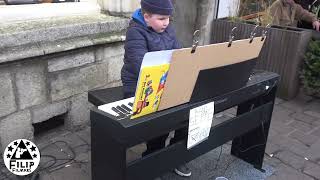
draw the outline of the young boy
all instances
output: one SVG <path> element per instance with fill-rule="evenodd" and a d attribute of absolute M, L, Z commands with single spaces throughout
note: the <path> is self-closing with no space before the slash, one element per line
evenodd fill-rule
<path fill-rule="evenodd" d="M 174 29 L 170 24 L 169 19 L 173 12 L 173 6 L 170 0 L 141 0 L 141 9 L 136 10 L 133 15 L 128 28 L 126 36 L 124 62 L 121 72 L 121 78 L 123 85 L 124 98 L 133 97 L 135 94 L 136 86 L 142 61 L 145 53 L 152 51 L 168 50 L 182 48 L 176 37 Z M 146 155 L 162 148 L 165 147 L 165 141 L 169 134 L 164 135 L 153 139 L 147 142 L 147 149 L 142 155 Z M 187 128 L 183 128 L 176 131 L 175 136 L 171 141 L 172 142 L 178 141 L 186 136 L 187 132 Z M 184 165 L 175 169 L 176 173 L 181 176 L 191 176 L 191 171 Z"/>

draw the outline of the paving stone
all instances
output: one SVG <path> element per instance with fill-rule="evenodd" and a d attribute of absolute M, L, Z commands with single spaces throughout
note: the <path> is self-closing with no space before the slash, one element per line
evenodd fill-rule
<path fill-rule="evenodd" d="M 144 143 L 140 143 L 142 144 L 139 144 L 135 146 L 130 148 L 130 150 L 131 150 L 136 153 L 138 154 L 142 154 L 146 149 L 146 144 Z"/>
<path fill-rule="evenodd" d="M 39 148 L 44 146 L 47 145 L 50 140 L 51 139 L 58 136 L 65 135 L 69 133 L 71 133 L 70 132 L 66 130 L 64 126 L 59 126 L 61 127 L 54 128 L 47 131 L 43 133 L 39 134 L 36 135 L 34 139 L 35 144 L 39 147 Z"/>
<path fill-rule="evenodd" d="M 305 173 L 315 178 L 320 179 L 320 166 L 319 164 L 311 163 L 313 162 L 308 162 L 306 165 L 306 166 L 303 171 Z"/>
<path fill-rule="evenodd" d="M 307 115 L 308 114 L 302 113 L 294 113 L 289 116 L 299 121 L 306 122 L 304 123 L 311 124 L 315 121 L 317 121 L 317 119 L 315 117 Z"/>
<path fill-rule="evenodd" d="M 274 174 L 267 178 L 267 180 L 314 180 L 313 178 L 302 173 L 296 170 L 295 169 L 283 164 L 282 164 L 280 165 L 279 165 Z"/>
<path fill-rule="evenodd" d="M 320 138 L 318 141 L 313 144 L 312 145 L 308 150 L 306 154 L 306 157 L 316 162 L 320 160 Z"/>
<path fill-rule="evenodd" d="M 280 98 L 276 97 L 275 101 L 275 105 L 277 105 L 281 104 L 285 102 L 286 101 Z"/>
<path fill-rule="evenodd" d="M 72 164 L 68 167 L 66 167 L 58 170 L 51 173 L 50 174 L 52 180 L 64 180 L 62 179 L 69 180 L 87 180 L 92 178 L 87 174 L 84 172 L 79 168 L 73 164 Z"/>
<path fill-rule="evenodd" d="M 280 146 L 276 144 L 272 143 L 271 139 L 270 141 L 269 139 L 268 141 L 265 152 L 266 153 L 269 155 L 273 154 L 271 155 L 273 155 L 278 152 L 282 150 L 283 148 Z"/>
<path fill-rule="evenodd" d="M 80 131 L 75 132 L 82 140 L 89 144 L 91 144 L 91 128 L 89 127 L 87 127 L 82 130 L 78 130 Z"/>
<path fill-rule="evenodd" d="M 320 111 L 320 100 L 314 100 L 308 104 L 307 105 L 305 108 L 305 111 L 312 111 L 317 113 L 317 115 L 319 115 Z M 316 116 L 318 117 L 320 116 Z"/>
<path fill-rule="evenodd" d="M 280 160 L 286 164 L 291 166 L 298 170 L 301 170 L 305 165 L 307 161 L 304 158 L 304 157 L 299 156 L 289 151 L 285 150 L 286 151 L 282 151 L 276 154 L 275 153 L 275 157 L 279 158 Z"/>
<path fill-rule="evenodd" d="M 300 100 L 293 99 L 295 100 L 287 101 L 286 101 L 280 104 L 279 106 L 286 108 L 295 112 L 303 112 L 304 110 L 304 108 L 307 104 L 308 103 Z"/>
<path fill-rule="evenodd" d="M 292 114 L 295 112 L 291 110 L 280 106 L 275 106 L 272 114 L 272 121 L 283 122 L 283 123 L 287 123 L 287 122 L 292 120 L 292 118 L 290 118 L 290 114 Z"/>
<path fill-rule="evenodd" d="M 320 121 L 320 113 L 318 112 L 313 111 L 309 110 L 305 111 L 304 112 L 304 113 L 315 118 L 319 119 Z"/>
<path fill-rule="evenodd" d="M 288 126 L 282 122 L 276 121 L 271 120 L 271 124 L 270 129 L 271 129 L 281 135 L 285 135 L 285 136 L 294 131 L 295 129 L 294 127 Z"/>
<path fill-rule="evenodd" d="M 298 154 L 302 156 L 303 157 L 307 157 L 307 156 L 309 153 L 308 152 L 310 148 L 305 145 L 297 140 L 282 136 L 278 136 L 278 137 L 271 140 L 271 142 L 275 144 L 276 145 L 278 145 L 281 150 L 288 150 L 296 154 Z"/>
<path fill-rule="evenodd" d="M 295 128 L 303 132 L 308 132 L 312 130 L 313 128 L 314 130 L 314 126 L 310 124 L 300 121 L 296 120 L 294 120 L 287 125 Z"/>
<path fill-rule="evenodd" d="M 310 134 L 320 137 L 320 127 L 318 128 L 311 132 L 313 133 Z"/>
<path fill-rule="evenodd" d="M 61 136 L 56 137 L 51 140 L 56 141 L 62 141 L 67 143 L 67 145 L 71 147 L 72 148 L 73 148 L 84 145 L 85 144 L 87 143 L 83 141 L 79 136 L 74 133 L 69 133 L 71 134 L 68 134 Z M 64 143 L 59 143 L 59 145 L 63 146 L 66 144 Z"/>
<path fill-rule="evenodd" d="M 270 155 L 265 155 L 264 158 L 264 164 L 267 164 L 275 168 L 281 164 L 281 161 L 273 156 L 273 157 L 268 156 Z"/>
<path fill-rule="evenodd" d="M 320 138 L 313 135 L 307 134 L 306 134 L 298 130 L 295 131 L 288 136 L 299 141 L 304 144 L 308 146 L 310 146 L 314 143 Z"/>

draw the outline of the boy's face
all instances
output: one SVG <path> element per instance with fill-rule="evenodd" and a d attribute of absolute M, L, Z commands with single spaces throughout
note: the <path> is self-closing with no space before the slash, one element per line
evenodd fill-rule
<path fill-rule="evenodd" d="M 154 31 L 158 32 L 156 33 L 160 33 L 164 31 L 166 31 L 165 30 L 169 24 L 169 15 L 164 15 L 154 14 L 144 13 L 144 17 L 145 21 L 146 22 L 148 26 L 152 27 Z"/>

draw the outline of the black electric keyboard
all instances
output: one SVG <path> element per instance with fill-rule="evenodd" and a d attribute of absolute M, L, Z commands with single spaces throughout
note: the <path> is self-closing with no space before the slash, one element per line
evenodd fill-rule
<path fill-rule="evenodd" d="M 246 85 L 233 91 L 204 100 L 191 102 L 143 116 L 132 120 L 129 118 L 131 111 L 128 99 L 123 100 L 122 87 L 117 87 L 89 92 L 88 98 L 91 103 L 97 106 L 109 104 L 107 112 L 96 109 L 92 109 L 90 114 L 91 124 L 91 155 L 92 179 L 96 180 L 105 179 L 107 173 L 111 180 L 145 180 L 152 179 L 182 164 L 192 160 L 231 140 L 232 140 L 231 154 L 251 164 L 256 168 L 261 170 L 266 146 L 266 142 L 268 135 L 279 76 L 277 74 L 269 72 L 256 72 L 250 76 Z M 158 137 L 173 130 L 179 129 L 188 125 L 188 121 L 190 109 L 191 109 L 213 101 L 215 102 L 215 114 L 237 105 L 237 116 L 211 128 L 209 136 L 207 140 L 190 149 L 186 148 L 186 139 L 175 143 L 156 152 L 129 163 L 126 162 L 127 154 L 127 149 L 141 143 L 148 141 L 153 138 Z M 246 152 L 242 149 L 249 149 Z"/>

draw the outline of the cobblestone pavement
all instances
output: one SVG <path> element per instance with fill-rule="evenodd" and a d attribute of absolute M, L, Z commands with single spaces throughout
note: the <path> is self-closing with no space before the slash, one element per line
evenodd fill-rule
<path fill-rule="evenodd" d="M 258 179 L 279 180 L 305 180 L 320 179 L 320 99 L 312 99 L 306 96 L 300 95 L 293 100 L 289 101 L 277 99 L 273 114 L 268 140 L 264 164 L 265 174 L 255 169 L 250 165 L 230 155 L 231 142 L 230 142 L 192 161 L 188 164 L 192 170 L 193 175 L 189 178 L 180 178 L 172 172 L 169 172 L 157 179 L 170 180 L 180 179 L 199 180 L 213 180 L 218 176 L 224 176 L 230 179 L 250 179 L 254 180 Z M 42 157 L 39 169 L 40 175 L 39 180 L 91 180 L 90 137 L 90 128 L 86 127 L 80 131 L 75 132 L 71 132 L 61 128 L 53 130 L 35 139 L 36 143 L 41 151 Z M 145 145 L 142 144 L 128 150 L 128 161 L 135 159 L 140 157 L 140 153 L 144 151 Z M 31 177 L 18 178 L 9 173 L 4 166 L 0 164 L 0 179 L 31 179 Z M 214 122 L 218 122 L 231 117 L 236 113 L 235 108 L 216 115 Z M 106 180 L 109 178 L 106 173 Z"/>

